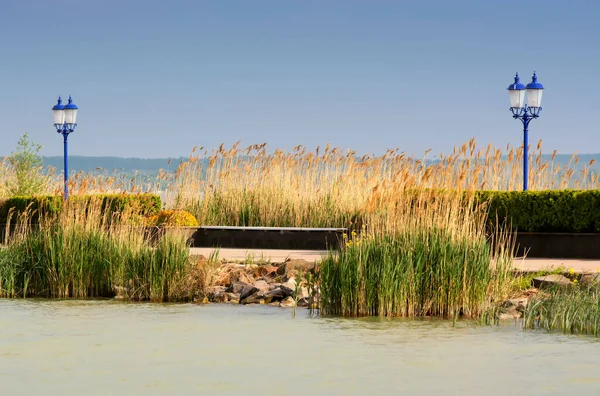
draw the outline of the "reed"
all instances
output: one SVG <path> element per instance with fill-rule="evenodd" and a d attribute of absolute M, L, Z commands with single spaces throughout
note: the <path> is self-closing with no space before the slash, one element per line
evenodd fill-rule
<path fill-rule="evenodd" d="M 251 146 L 242 151 L 237 144 L 228 150 L 223 147 L 211 152 L 195 150 L 187 161 L 181 163 L 170 179 L 165 196 L 168 206 L 189 210 L 203 225 L 287 226 L 347 227 L 366 215 L 377 212 L 379 204 L 406 190 L 449 189 L 458 191 L 491 190 L 520 190 L 522 183 L 522 149 L 508 147 L 505 151 L 489 146 L 479 150 L 473 139 L 448 155 L 440 154 L 435 161 L 409 156 L 396 150 L 389 150 L 384 155 L 358 157 L 355 152 L 327 147 L 310 152 L 300 145 L 287 153 L 279 149 L 269 154 L 265 144 Z M 593 161 L 577 172 L 574 167 L 580 160 L 576 157 L 568 164 L 560 166 L 543 159 L 540 142 L 531 157 L 530 189 L 536 190 L 574 188 L 579 189 L 594 189 L 600 186 L 598 176 L 593 170 Z"/>
<path fill-rule="evenodd" d="M 476 318 L 496 305 L 506 297 L 511 286 L 509 271 L 511 262 L 512 242 L 500 229 L 497 236 L 502 240 L 494 248 L 487 242 L 484 223 L 485 215 L 483 207 L 472 208 L 469 199 L 451 192 L 423 192 L 415 199 L 414 194 L 397 197 L 392 205 L 384 208 L 385 217 L 371 216 L 370 226 L 364 228 L 360 235 L 355 232 L 336 255 L 331 254 L 322 262 L 320 271 L 321 315 L 411 317 L 431 316 L 447 318 L 469 317 Z"/>
<path fill-rule="evenodd" d="M 557 288 L 549 291 L 549 295 L 541 294 L 530 301 L 524 313 L 523 322 L 524 329 L 534 329 L 541 328 L 550 331 L 557 331 L 567 334 L 591 335 L 597 338 L 600 334 L 600 290 L 597 285 L 585 286 L 576 284 L 568 288 Z"/>
<path fill-rule="evenodd" d="M 109 297 L 117 294 L 133 300 L 172 301 L 190 300 L 203 290 L 199 286 L 202 282 L 201 266 L 190 260 L 188 247 L 183 239 L 175 236 L 164 236 L 152 246 L 140 227 L 132 226 L 128 220 L 134 213 L 109 214 L 101 211 L 101 200 L 91 200 L 87 202 L 68 201 L 60 213 L 52 215 L 42 213 L 39 217 L 39 224 L 30 224 L 31 213 L 23 213 L 14 229 L 8 231 L 7 246 L 0 251 L 0 297 L 30 297 L 39 296 L 55 298 L 66 298 Z"/>

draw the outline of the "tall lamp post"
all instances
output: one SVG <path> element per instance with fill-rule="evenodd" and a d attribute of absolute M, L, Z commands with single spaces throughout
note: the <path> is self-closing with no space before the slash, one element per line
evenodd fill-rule
<path fill-rule="evenodd" d="M 509 85 L 508 89 L 510 98 L 510 110 L 513 114 L 513 118 L 521 120 L 523 124 L 523 131 L 524 135 L 523 142 L 523 190 L 527 192 L 528 188 L 528 127 L 531 120 L 539 117 L 539 113 L 542 111 L 541 103 L 544 86 L 538 82 L 536 73 L 534 72 L 531 82 L 525 86 L 520 83 L 520 79 L 517 72 L 513 84 Z M 527 105 L 525 102 L 525 95 L 527 95 Z"/>
<path fill-rule="evenodd" d="M 78 108 L 73 102 L 70 95 L 66 105 L 62 105 L 62 100 L 59 95 L 57 103 L 52 109 L 54 116 L 54 125 L 57 132 L 63 135 L 64 147 L 64 200 L 68 200 L 68 179 L 69 175 L 68 164 L 68 135 L 74 131 L 77 125 L 76 121 Z"/>

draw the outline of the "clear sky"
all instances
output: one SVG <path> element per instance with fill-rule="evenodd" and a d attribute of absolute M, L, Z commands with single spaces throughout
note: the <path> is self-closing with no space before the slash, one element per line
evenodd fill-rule
<path fill-rule="evenodd" d="M 530 124 L 531 142 L 544 138 L 544 151 L 600 153 L 599 105 L 600 79 L 600 0 L 561 0 L 436 0 L 159 0 L 0 0 L 0 115 L 2 119 L 0 155 L 10 154 L 23 132 L 44 146 L 43 155 L 62 155 L 62 139 L 53 129 L 51 109 L 58 95 L 72 95 L 80 109 L 78 130 L 70 137 L 70 154 L 149 157 L 187 156 L 195 145 L 213 148 L 241 140 L 243 145 L 267 142 L 269 147 L 290 149 L 299 143 L 311 148 L 327 144 L 378 154 L 391 147 L 418 154 L 430 148 L 436 153 L 446 152 L 474 136 L 479 144 L 518 145 L 522 140 L 521 123 L 510 118 L 507 88 L 517 70 L 527 83 L 534 69 L 546 88 L 541 118 Z"/>

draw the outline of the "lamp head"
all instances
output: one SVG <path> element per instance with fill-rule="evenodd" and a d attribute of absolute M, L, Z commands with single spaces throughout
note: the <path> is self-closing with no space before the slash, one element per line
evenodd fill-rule
<path fill-rule="evenodd" d="M 60 96 L 59 95 L 57 103 L 52 109 L 54 117 L 54 125 L 61 125 L 64 123 L 65 113 L 64 108 L 66 107 L 62 104 L 62 100 Z"/>
<path fill-rule="evenodd" d="M 519 109 L 525 107 L 525 86 L 521 83 L 517 72 L 514 79 L 514 83 L 508 86 L 510 105 L 511 109 Z"/>
<path fill-rule="evenodd" d="M 537 76 L 534 71 L 532 78 L 532 80 L 526 87 L 528 106 L 533 108 L 537 108 L 541 107 L 542 95 L 544 88 L 542 84 L 538 82 Z"/>
<path fill-rule="evenodd" d="M 74 104 L 72 99 L 70 95 L 68 101 L 68 103 L 64 107 L 65 119 L 65 123 L 69 125 L 69 129 L 73 129 L 76 125 L 77 115 L 78 108 L 76 104 Z"/>

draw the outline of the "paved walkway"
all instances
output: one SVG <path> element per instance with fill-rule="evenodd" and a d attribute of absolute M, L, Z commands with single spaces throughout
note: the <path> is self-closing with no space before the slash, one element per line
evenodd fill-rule
<path fill-rule="evenodd" d="M 218 250 L 219 258 L 234 261 L 268 261 L 276 263 L 283 262 L 288 258 L 299 259 L 303 259 L 310 262 L 321 260 L 323 256 L 327 255 L 328 251 L 300 250 L 253 249 L 241 249 L 223 248 Z M 514 268 L 524 271 L 537 271 L 545 269 L 562 268 L 568 271 L 572 268 L 574 272 L 600 272 L 600 260 L 566 259 L 540 258 L 516 258 L 514 261 Z M 208 257 L 213 253 L 217 254 L 217 249 L 211 248 L 191 248 L 190 253 L 196 255 L 200 254 Z"/>

